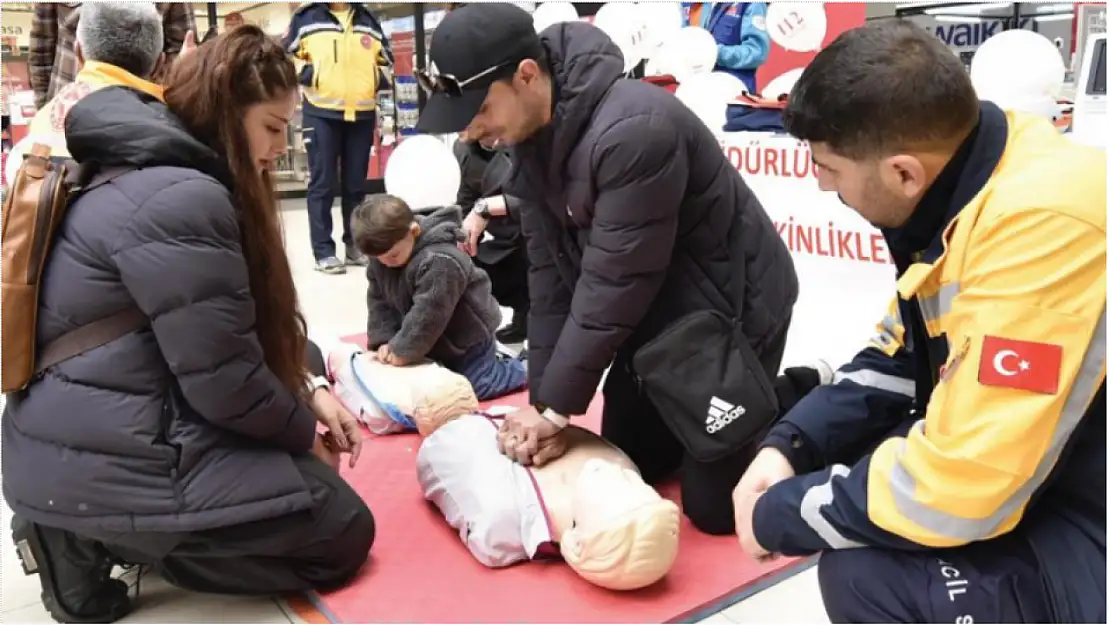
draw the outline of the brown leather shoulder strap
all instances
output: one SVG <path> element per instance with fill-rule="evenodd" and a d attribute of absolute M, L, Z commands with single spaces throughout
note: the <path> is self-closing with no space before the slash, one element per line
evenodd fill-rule
<path fill-rule="evenodd" d="M 36 373 L 40 373 L 48 368 L 110 342 L 148 325 L 148 317 L 137 308 L 129 308 L 76 329 L 59 337 L 44 347 L 39 353 L 36 359 Z"/>

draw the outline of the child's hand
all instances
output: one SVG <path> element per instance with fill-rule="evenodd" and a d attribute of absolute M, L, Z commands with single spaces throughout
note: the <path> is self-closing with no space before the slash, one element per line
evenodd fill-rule
<path fill-rule="evenodd" d="M 384 344 L 377 349 L 377 356 L 378 360 L 388 365 L 402 367 L 412 363 L 410 361 L 398 356 L 391 351 L 388 344 Z"/>
<path fill-rule="evenodd" d="M 392 356 L 392 353 L 389 347 L 388 343 L 381 345 L 377 350 L 376 356 L 379 361 L 390 365 L 390 360 Z"/>

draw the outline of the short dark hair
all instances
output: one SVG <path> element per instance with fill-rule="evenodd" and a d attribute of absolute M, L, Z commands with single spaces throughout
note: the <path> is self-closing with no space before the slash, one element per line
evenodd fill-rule
<path fill-rule="evenodd" d="M 415 220 L 412 210 L 404 200 L 388 194 L 376 194 L 367 197 L 353 212 L 351 218 L 352 235 L 356 246 L 363 253 L 370 256 L 379 256 L 386 253 L 406 236 Z"/>
<path fill-rule="evenodd" d="M 907 149 L 939 147 L 960 142 L 974 127 L 979 117 L 979 100 L 961 60 L 930 32 L 906 19 L 877 21 L 845 32 L 819 53 L 806 68 L 791 92 L 784 114 L 784 128 L 800 140 L 823 143 L 839 155 L 858 160 Z"/>

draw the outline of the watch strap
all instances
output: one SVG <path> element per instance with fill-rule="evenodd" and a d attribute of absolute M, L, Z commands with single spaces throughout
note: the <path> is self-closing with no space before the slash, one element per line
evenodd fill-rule
<path fill-rule="evenodd" d="M 308 389 L 310 393 L 312 393 L 319 389 L 329 387 L 330 383 L 326 377 L 322 376 L 314 376 L 308 380 Z"/>
<path fill-rule="evenodd" d="M 542 417 L 555 425 L 561 429 L 565 428 L 569 424 L 570 420 L 568 417 L 556 412 L 550 408 L 547 408 L 540 413 Z"/>

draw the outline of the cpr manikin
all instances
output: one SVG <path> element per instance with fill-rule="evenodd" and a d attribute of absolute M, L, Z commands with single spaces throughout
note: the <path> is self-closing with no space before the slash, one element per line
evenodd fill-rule
<path fill-rule="evenodd" d="M 327 367 L 335 392 L 347 408 L 379 434 L 417 430 L 424 438 L 417 455 L 418 480 L 426 498 L 436 504 L 476 559 L 490 567 L 502 567 L 527 560 L 561 556 L 586 581 L 615 591 L 643 588 L 661 579 L 670 570 L 677 553 L 680 516 L 678 507 L 644 483 L 634 465 L 623 453 L 590 431 L 572 426 L 567 430 L 568 448 L 564 455 L 541 468 L 524 467 L 501 454 L 497 448 L 498 419 L 478 413 L 478 402 L 466 379 L 432 363 L 395 367 L 378 362 L 374 356 L 351 344 L 335 344 L 328 350 Z"/>
<path fill-rule="evenodd" d="M 542 467 L 524 467 L 501 454 L 497 448 L 498 419 L 484 415 L 466 414 L 443 424 L 426 437 L 417 454 L 418 478 L 426 498 L 438 507 L 477 560 L 490 567 L 504 567 L 522 561 L 559 555 L 586 581 L 611 590 L 631 590 L 649 586 L 667 575 L 677 555 L 680 517 L 677 505 L 665 499 L 643 481 L 634 465 L 623 453 L 593 433 L 573 426 L 567 428 L 568 450 L 564 455 Z"/>
<path fill-rule="evenodd" d="M 434 363 L 427 362 L 401 367 L 392 366 L 378 361 L 375 355 L 364 352 L 357 346 L 347 343 L 335 343 L 328 350 L 327 371 L 335 392 L 342 404 L 374 433 L 381 435 L 417 430 L 426 437 L 442 423 L 459 416 L 477 411 L 479 404 L 471 385 L 466 378 Z"/>

